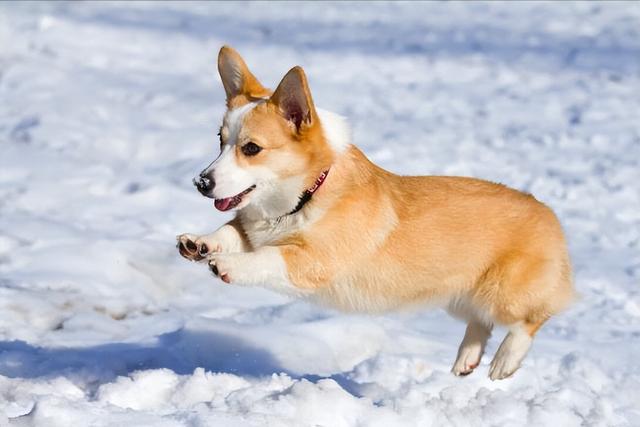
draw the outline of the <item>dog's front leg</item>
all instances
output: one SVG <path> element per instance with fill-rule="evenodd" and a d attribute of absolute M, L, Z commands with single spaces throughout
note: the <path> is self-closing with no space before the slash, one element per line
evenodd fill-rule
<path fill-rule="evenodd" d="M 222 280 L 227 283 L 254 286 L 260 286 L 283 293 L 299 296 L 308 294 L 311 290 L 298 286 L 291 282 L 286 263 L 280 248 L 272 246 L 264 246 L 252 252 L 242 253 L 215 253 L 208 256 L 208 261 L 211 271 Z"/>
<path fill-rule="evenodd" d="M 199 236 L 187 233 L 177 236 L 178 241 L 177 246 L 180 253 L 183 257 L 193 261 L 199 261 L 204 259 L 208 255 L 214 253 L 225 253 L 246 252 L 250 250 L 250 246 L 241 228 L 238 220 L 234 219 L 217 230 L 210 234 Z"/>

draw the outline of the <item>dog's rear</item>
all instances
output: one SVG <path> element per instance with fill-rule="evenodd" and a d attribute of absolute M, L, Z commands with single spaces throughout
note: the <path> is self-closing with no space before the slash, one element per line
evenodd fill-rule
<path fill-rule="evenodd" d="M 453 370 L 458 375 L 469 374 L 478 364 L 493 324 L 506 325 L 510 330 L 492 364 L 491 379 L 504 378 L 516 370 L 529 347 L 533 335 L 548 318 L 568 305 L 574 295 L 566 246 L 558 220 L 550 209 L 531 196 L 498 184 L 469 178 L 451 177 L 402 177 L 386 172 L 371 163 L 353 146 L 333 164 L 331 172 L 334 179 L 327 183 L 321 200 L 316 205 L 326 213 L 314 225 L 294 236 L 306 246 L 307 262 L 292 259 L 287 263 L 292 281 L 301 287 L 313 289 L 315 297 L 341 309 L 374 312 L 421 304 L 445 306 L 451 314 L 468 322 L 468 328 Z"/>
<path fill-rule="evenodd" d="M 494 323 L 510 328 L 491 365 L 490 376 L 493 380 L 508 377 L 518 368 L 541 324 L 572 301 L 573 289 L 567 250 L 560 224 L 551 210 L 531 196 L 501 185 L 471 178 L 449 177 L 401 177 L 377 167 L 347 141 L 343 121 L 328 113 L 319 113 L 314 106 L 304 72 L 298 66 L 289 72 L 273 94 L 260 85 L 234 50 L 222 48 L 219 63 L 229 108 L 221 130 L 222 154 L 201 175 L 196 183 L 203 194 L 214 199 L 219 210 L 238 209 L 237 218 L 209 236 L 180 236 L 181 253 L 191 259 L 207 258 L 212 270 L 226 282 L 268 286 L 282 292 L 299 294 L 347 310 L 376 312 L 419 304 L 444 306 L 450 313 L 467 321 L 468 326 L 452 371 L 457 375 L 468 375 L 478 364 Z"/>

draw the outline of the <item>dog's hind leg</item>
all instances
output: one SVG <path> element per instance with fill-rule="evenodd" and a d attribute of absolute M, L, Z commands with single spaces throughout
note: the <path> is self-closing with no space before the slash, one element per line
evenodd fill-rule
<path fill-rule="evenodd" d="M 491 380 L 503 379 L 509 377 L 519 368 L 531 345 L 533 340 L 533 336 L 545 321 L 537 322 L 520 322 L 510 326 L 510 330 L 498 349 L 490 365 L 489 376 Z"/>
<path fill-rule="evenodd" d="M 491 326 L 488 326 L 476 320 L 471 320 L 467 326 L 465 334 L 458 351 L 457 358 L 453 366 L 452 371 L 457 376 L 469 375 L 477 367 L 484 352 L 485 347 L 488 340 L 491 335 Z"/>

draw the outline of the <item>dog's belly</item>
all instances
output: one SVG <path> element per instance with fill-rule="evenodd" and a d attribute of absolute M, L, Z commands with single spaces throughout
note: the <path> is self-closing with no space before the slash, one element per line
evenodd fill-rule
<path fill-rule="evenodd" d="M 330 285 L 315 291 L 311 296 L 314 301 L 343 311 L 366 313 L 377 313 L 391 311 L 404 308 L 423 307 L 445 307 L 453 296 L 442 291 L 441 283 L 425 277 L 415 278 L 414 283 L 409 283 L 403 278 L 396 280 L 390 278 L 383 274 L 378 276 L 353 274 L 355 275 L 337 277 Z"/>

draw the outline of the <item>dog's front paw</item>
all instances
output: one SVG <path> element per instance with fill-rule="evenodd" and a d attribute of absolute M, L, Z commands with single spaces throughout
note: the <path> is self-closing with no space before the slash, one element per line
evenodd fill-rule
<path fill-rule="evenodd" d="M 220 244 L 214 245 L 210 242 L 205 242 L 204 238 L 189 234 L 183 234 L 178 236 L 177 237 L 177 247 L 181 255 L 185 258 L 192 261 L 199 261 L 204 259 L 208 255 L 212 253 L 221 251 Z"/>
<path fill-rule="evenodd" d="M 214 275 L 226 283 L 230 284 L 237 276 L 237 254 L 226 254 L 216 253 L 208 256 L 207 260 L 210 269 Z"/>

